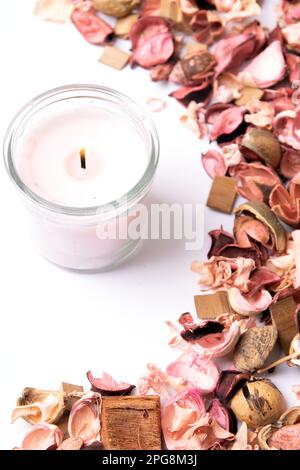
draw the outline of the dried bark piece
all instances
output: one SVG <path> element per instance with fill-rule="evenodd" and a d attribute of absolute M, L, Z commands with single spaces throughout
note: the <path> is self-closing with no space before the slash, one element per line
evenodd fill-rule
<path fill-rule="evenodd" d="M 275 135 L 271 132 L 265 129 L 261 129 L 253 127 L 246 133 L 241 143 L 241 151 L 246 157 L 251 157 L 255 159 L 260 159 L 274 168 L 277 168 L 280 162 L 281 158 L 281 149 L 279 141 Z"/>
<path fill-rule="evenodd" d="M 176 23 L 182 23 L 183 19 L 183 14 L 178 0 L 160 0 L 160 16 L 164 18 L 168 19 Z"/>
<path fill-rule="evenodd" d="M 134 14 L 130 15 L 123 18 L 119 18 L 116 23 L 115 26 L 115 35 L 123 39 L 128 39 L 131 28 L 133 24 L 137 22 L 138 18 L 138 15 Z"/>
<path fill-rule="evenodd" d="M 102 401 L 101 424 L 101 433 L 104 449 L 109 450 L 161 450 L 161 430 L 160 407 L 160 398 L 157 396 L 135 396 L 133 397 L 103 397 Z"/>
<path fill-rule="evenodd" d="M 218 211 L 226 213 L 231 213 L 237 196 L 237 180 L 233 178 L 224 176 L 216 176 L 213 181 L 207 202 L 207 206 Z"/>
<path fill-rule="evenodd" d="M 198 295 L 194 296 L 194 300 L 197 314 L 200 319 L 213 319 L 225 313 L 236 313 L 230 305 L 227 292 L 223 291 L 220 291 L 213 294 L 202 295 Z"/>
<path fill-rule="evenodd" d="M 249 329 L 241 336 L 234 353 L 233 360 L 236 367 L 241 370 L 252 372 L 262 368 L 273 349 L 277 340 L 277 330 L 275 326 L 271 325 L 263 327 L 254 327 Z"/>
<path fill-rule="evenodd" d="M 297 333 L 297 329 L 296 327 L 295 320 L 296 304 L 294 298 L 290 296 L 282 300 L 272 304 L 270 308 L 272 319 L 276 326 L 278 331 L 279 342 L 284 353 L 287 354 L 289 353 L 290 343 Z"/>
<path fill-rule="evenodd" d="M 129 61 L 131 55 L 114 46 L 109 46 L 109 45 L 104 47 L 103 52 L 99 60 L 99 62 L 100 62 L 108 66 L 117 70 L 121 70 L 122 69 L 126 66 Z"/>

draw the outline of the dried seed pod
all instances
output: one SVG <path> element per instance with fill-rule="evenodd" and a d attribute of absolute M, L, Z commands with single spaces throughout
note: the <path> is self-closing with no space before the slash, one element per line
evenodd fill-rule
<path fill-rule="evenodd" d="M 65 394 L 61 391 L 41 390 L 29 387 L 26 387 L 23 391 L 22 396 L 17 399 L 16 407 L 12 414 L 12 421 L 14 421 L 21 417 L 30 424 L 36 424 L 41 422 L 53 424 L 58 423 L 63 414 L 66 410 L 66 401 Z"/>
<path fill-rule="evenodd" d="M 231 370 L 222 371 L 218 382 L 216 388 L 215 392 L 218 398 L 223 401 L 227 401 L 231 399 L 235 394 L 250 378 L 250 374 L 240 372 Z"/>
<path fill-rule="evenodd" d="M 257 438 L 259 446 L 261 450 L 274 450 L 276 449 L 272 449 L 269 445 L 269 439 L 272 437 L 273 433 L 281 427 L 278 423 L 274 425 L 268 425 L 263 427 L 259 432 Z"/>
<path fill-rule="evenodd" d="M 253 372 L 263 367 L 267 359 L 275 346 L 277 339 L 277 329 L 273 324 L 268 326 L 260 327 L 254 327 L 247 330 L 240 338 L 235 349 L 233 360 L 234 364 L 239 370 L 243 370 Z"/>
<path fill-rule="evenodd" d="M 283 396 L 276 386 L 269 380 L 253 378 L 253 379 L 249 381 L 236 393 L 231 401 L 231 408 L 239 421 L 245 422 L 252 429 L 267 425 L 276 423 L 286 408 L 286 404 Z"/>
<path fill-rule="evenodd" d="M 300 406 L 297 406 L 295 407 L 290 408 L 280 417 L 280 421 L 284 426 L 287 425 L 295 424 L 300 422 Z"/>
<path fill-rule="evenodd" d="M 242 141 L 241 146 L 241 151 L 246 157 L 249 156 L 255 159 L 259 158 L 274 168 L 277 168 L 280 162 L 281 158 L 281 149 L 280 144 L 278 140 L 273 133 L 267 130 L 254 127 L 247 131 Z"/>
<path fill-rule="evenodd" d="M 129 15 L 134 8 L 140 3 L 140 0 L 93 0 L 93 5 L 95 9 L 107 15 L 119 18 Z"/>
<path fill-rule="evenodd" d="M 242 204 L 234 211 L 238 215 L 244 213 L 249 214 L 265 224 L 270 230 L 271 235 L 274 239 L 274 244 L 277 251 L 281 252 L 285 251 L 287 239 L 286 233 L 276 216 L 267 205 L 261 202 L 256 201 L 253 201 Z"/>

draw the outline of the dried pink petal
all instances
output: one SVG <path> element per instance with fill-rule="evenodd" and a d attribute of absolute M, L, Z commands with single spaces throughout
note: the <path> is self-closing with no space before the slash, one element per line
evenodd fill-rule
<path fill-rule="evenodd" d="M 287 425 L 281 428 L 274 431 L 269 439 L 268 444 L 271 448 L 274 448 L 280 450 L 295 450 L 295 451 L 300 449 L 300 422 L 295 424 Z"/>
<path fill-rule="evenodd" d="M 40 424 L 33 425 L 27 433 L 24 438 L 21 445 L 21 450 L 47 450 L 49 449 L 54 450 L 62 443 L 64 434 L 56 425 L 43 423 L 38 423 Z"/>
<path fill-rule="evenodd" d="M 65 440 L 58 446 L 56 450 L 61 451 L 69 450 L 70 451 L 80 450 L 82 448 L 83 444 L 83 440 L 79 437 L 74 437 L 76 438 L 69 438 Z"/>
<path fill-rule="evenodd" d="M 187 106 L 191 100 L 195 100 L 197 102 L 202 102 L 203 100 L 207 101 L 209 95 L 211 90 L 211 88 L 208 80 L 204 80 L 201 85 L 193 86 L 184 86 L 172 92 L 170 96 L 183 103 L 183 104 L 187 103 Z"/>
<path fill-rule="evenodd" d="M 70 438 L 80 437 L 83 441 L 85 445 L 89 445 L 96 441 L 100 440 L 100 418 L 101 400 L 101 396 L 99 393 L 89 392 L 74 404 L 71 410 L 68 423 L 68 430 Z"/>
<path fill-rule="evenodd" d="M 254 295 L 263 288 L 270 287 L 280 282 L 281 278 L 279 275 L 265 267 L 261 267 L 253 272 L 247 284 L 247 289 L 250 296 Z"/>
<path fill-rule="evenodd" d="M 191 426 L 194 425 L 205 412 L 205 406 L 201 397 L 198 389 L 188 389 L 167 402 L 162 409 L 162 428 L 166 445 L 168 449 L 174 449 L 182 439 Z"/>
<path fill-rule="evenodd" d="M 205 112 L 203 108 L 203 104 L 194 102 L 196 101 L 191 101 L 186 109 L 185 113 L 181 116 L 180 121 L 183 124 L 189 129 L 196 134 L 198 138 L 202 138 L 206 136 L 208 132 L 207 126 L 205 122 Z"/>
<path fill-rule="evenodd" d="M 74 8 L 74 4 L 72 0 L 38 0 L 36 4 L 34 13 L 42 20 L 50 21 L 59 23 L 63 23 L 69 20 Z"/>
<path fill-rule="evenodd" d="M 90 370 L 89 372 L 88 370 L 87 377 L 89 381 L 92 386 L 92 391 L 97 392 L 103 395 L 124 395 L 129 394 L 136 387 L 128 383 L 115 381 L 111 375 L 104 372 L 103 373 L 101 378 L 94 378 Z"/>
<path fill-rule="evenodd" d="M 290 49 L 297 50 L 295 51 L 300 51 L 300 22 L 297 22 L 297 23 L 289 25 L 282 29 L 282 33 L 285 40 Z"/>
<path fill-rule="evenodd" d="M 211 247 L 208 253 L 208 258 L 212 257 L 213 256 L 217 256 L 220 254 L 220 250 L 222 250 L 225 246 L 230 245 L 234 243 L 234 237 L 228 232 L 224 231 L 222 226 L 221 225 L 221 229 L 214 230 L 208 233 L 211 238 Z"/>
<path fill-rule="evenodd" d="M 239 149 L 239 148 L 238 144 L 234 143 L 230 144 L 224 145 L 222 147 L 223 156 L 225 163 L 226 167 L 229 168 L 234 167 L 238 165 L 244 161 L 244 159 Z"/>
<path fill-rule="evenodd" d="M 175 378 L 171 376 L 164 372 L 153 364 L 148 364 L 147 367 L 148 371 L 147 375 L 140 378 L 138 382 L 137 389 L 139 394 L 143 395 L 152 394 L 159 394 L 161 398 L 165 399 L 169 399 L 184 391 L 186 388 L 186 381 L 182 378 Z"/>
<path fill-rule="evenodd" d="M 136 63 L 145 68 L 150 68 L 156 65 L 166 63 L 172 55 L 174 51 L 174 42 L 168 24 L 163 18 L 154 16 L 148 16 L 142 18 L 135 23 L 133 25 L 130 32 L 130 38 L 132 43 L 133 53 L 131 61 L 133 64 Z"/>
<path fill-rule="evenodd" d="M 245 114 L 245 121 L 256 126 L 257 127 L 271 129 L 273 120 L 275 113 L 274 106 L 268 102 L 264 102 L 254 99 L 249 102 L 246 106 L 250 114 Z"/>
<path fill-rule="evenodd" d="M 297 401 L 295 405 L 296 406 L 300 406 L 300 385 L 294 385 L 292 388 L 293 393 L 297 395 L 296 396 Z"/>
<path fill-rule="evenodd" d="M 211 131 L 210 138 L 212 140 L 217 140 L 220 136 L 224 135 L 229 135 L 235 131 L 242 123 L 244 119 L 245 108 L 239 107 L 232 107 L 224 111 L 219 114 L 215 122 Z"/>
<path fill-rule="evenodd" d="M 300 152 L 292 148 L 286 146 L 282 146 L 282 158 L 280 164 L 280 171 L 284 177 L 290 179 L 297 175 L 296 174 L 300 172 Z"/>
<path fill-rule="evenodd" d="M 300 173 L 297 173 L 292 179 L 289 186 L 288 190 L 281 184 L 277 184 L 272 191 L 270 195 L 269 202 L 270 206 L 277 216 L 283 221 L 289 225 L 296 227 L 300 224 Z"/>
<path fill-rule="evenodd" d="M 88 1 L 80 1 L 75 4 L 75 8 L 71 16 L 72 21 L 78 30 L 88 42 L 98 45 L 102 45 L 112 37 L 113 32 L 113 28 L 96 14 L 96 12 L 91 1 L 87 0 Z"/>
<path fill-rule="evenodd" d="M 237 451 L 259 450 L 259 446 L 257 444 L 253 444 L 253 441 L 256 436 L 256 433 L 253 433 L 248 430 L 247 425 L 245 422 L 243 422 L 235 437 L 235 440 L 233 444 L 230 448 L 230 450 Z"/>
<path fill-rule="evenodd" d="M 268 200 L 270 193 L 276 184 L 280 184 L 281 181 L 276 172 L 270 167 L 268 167 L 259 162 L 248 163 L 243 162 L 230 170 L 230 175 L 239 179 L 238 193 L 247 200 L 254 201 L 262 201 Z"/>
<path fill-rule="evenodd" d="M 239 339 L 240 335 L 240 326 L 239 321 L 235 321 L 228 327 L 230 328 L 225 328 L 221 323 L 217 322 L 207 322 L 212 324 L 221 325 L 222 329 L 218 331 L 217 328 L 211 329 L 211 331 L 216 331 L 210 333 L 209 327 L 207 330 L 207 334 L 204 334 L 194 340 L 193 348 L 199 356 L 204 357 L 215 358 L 224 357 L 228 355 L 235 347 Z M 197 336 L 194 329 L 194 336 L 198 337 Z M 199 326 L 200 331 L 202 326 Z"/>
<path fill-rule="evenodd" d="M 277 115 L 274 119 L 273 123 L 274 131 L 281 143 L 285 144 L 293 148 L 293 149 L 300 150 L 300 122 L 299 124 L 300 116 L 300 105 L 294 110 L 289 110 L 283 111 Z"/>
<path fill-rule="evenodd" d="M 237 0 L 234 1 L 231 9 L 226 11 L 224 15 L 224 18 L 227 22 L 232 21 L 241 21 L 247 18 L 254 16 L 259 16 L 261 12 L 261 8 L 260 7 L 255 0 Z"/>
<path fill-rule="evenodd" d="M 214 362 L 206 359 L 203 359 L 193 351 L 187 351 L 181 355 L 178 359 L 169 365 L 166 370 L 170 376 L 183 379 L 192 387 L 196 387 L 204 394 L 210 393 L 215 389 L 219 376 L 219 372 L 217 367 Z"/>
<path fill-rule="evenodd" d="M 209 177 L 213 178 L 212 179 L 216 176 L 225 176 L 227 172 L 227 168 L 225 164 L 223 156 L 219 151 L 215 150 L 208 150 L 206 153 L 202 154 L 202 163 L 205 170 Z"/>
<path fill-rule="evenodd" d="M 216 395 L 220 400 L 224 402 L 228 402 L 236 393 L 250 378 L 250 374 L 245 372 L 241 372 L 234 370 L 223 370 L 220 375 L 220 377 L 215 391 Z"/>
<path fill-rule="evenodd" d="M 249 75 L 257 87 L 266 88 L 273 86 L 284 78 L 286 71 L 286 67 L 281 44 L 280 41 L 274 41 L 262 52 L 256 57 L 252 61 L 243 71 L 242 74 Z"/>
<path fill-rule="evenodd" d="M 213 49 L 213 52 L 218 63 L 215 69 L 216 77 L 226 70 L 234 69 L 238 67 L 244 62 L 252 56 L 255 50 L 256 46 L 256 41 L 254 37 L 247 34 L 240 34 L 223 39 L 216 43 Z"/>
<path fill-rule="evenodd" d="M 269 307 L 273 300 L 271 294 L 267 290 L 263 289 L 257 292 L 254 296 L 250 297 L 245 294 L 242 294 L 240 290 L 235 287 L 231 287 L 228 292 L 228 296 L 231 307 L 238 313 L 243 316 L 251 316 L 256 315 L 263 312 Z"/>
<path fill-rule="evenodd" d="M 237 421 L 233 413 L 230 408 L 226 406 L 218 399 L 213 399 L 207 411 L 211 418 L 215 421 L 224 429 L 231 432 L 235 433 L 237 428 Z"/>

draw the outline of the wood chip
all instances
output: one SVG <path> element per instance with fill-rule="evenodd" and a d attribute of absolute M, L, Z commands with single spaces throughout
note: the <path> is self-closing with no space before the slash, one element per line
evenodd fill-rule
<path fill-rule="evenodd" d="M 121 397 L 103 397 L 102 401 L 101 424 L 101 433 L 104 449 L 109 450 L 161 450 L 161 429 L 160 406 L 160 398 L 157 396 L 123 396 Z"/>
<path fill-rule="evenodd" d="M 181 8 L 178 0 L 160 0 L 160 16 L 164 18 L 166 18 L 176 23 L 182 23 L 183 19 L 183 16 Z"/>
<path fill-rule="evenodd" d="M 138 20 L 138 15 L 129 15 L 128 17 L 122 18 L 117 19 L 114 30 L 115 31 L 115 35 L 119 37 L 124 39 L 128 39 L 129 37 L 129 33 L 133 24 Z"/>
<path fill-rule="evenodd" d="M 230 305 L 227 292 L 222 291 L 211 294 L 203 295 L 198 295 L 194 297 L 195 306 L 196 308 L 197 314 L 200 319 L 214 319 L 221 315 L 225 313 L 236 313 Z"/>
<path fill-rule="evenodd" d="M 258 100 L 261 99 L 264 93 L 262 89 L 251 87 L 244 87 L 241 92 L 241 96 L 235 101 L 235 104 L 239 106 L 243 106 L 249 103 L 251 100 L 256 99 Z"/>
<path fill-rule="evenodd" d="M 194 53 L 202 51 L 206 51 L 208 50 L 208 46 L 206 44 L 198 42 L 190 42 L 187 44 L 186 51 L 186 55 L 194 54 Z"/>
<path fill-rule="evenodd" d="M 213 181 L 207 202 L 207 206 L 218 211 L 226 213 L 231 213 L 237 196 L 237 180 L 233 178 L 224 176 L 216 176 Z"/>
<path fill-rule="evenodd" d="M 296 327 L 295 320 L 296 303 L 293 297 L 289 297 L 271 305 L 270 308 L 271 316 L 273 321 L 276 325 L 278 331 L 279 341 L 282 349 L 285 354 L 289 353 L 290 344 L 292 340 L 298 332 Z"/>
<path fill-rule="evenodd" d="M 127 64 L 130 58 L 130 54 L 129 54 L 114 46 L 109 46 L 109 45 L 104 47 L 102 55 L 98 61 L 113 68 L 119 70 L 123 69 Z"/>
<path fill-rule="evenodd" d="M 81 393 L 84 392 L 84 388 L 81 386 L 73 384 L 67 383 L 62 382 L 61 387 L 63 392 L 67 394 L 75 393 L 77 392 Z M 67 408 L 70 410 L 75 402 L 79 399 L 75 397 L 74 398 L 69 398 L 67 402 Z"/>

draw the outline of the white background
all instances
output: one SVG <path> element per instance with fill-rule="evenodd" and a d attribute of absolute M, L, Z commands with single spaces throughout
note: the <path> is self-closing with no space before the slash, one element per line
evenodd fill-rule
<path fill-rule="evenodd" d="M 18 444 L 28 425 L 22 421 L 10 425 L 10 414 L 17 397 L 25 386 L 44 388 L 57 388 L 62 380 L 88 386 L 84 373 L 90 368 L 97 376 L 103 369 L 120 379 L 135 383 L 149 361 L 164 367 L 172 356 L 167 345 L 167 331 L 163 321 L 170 319 L 175 321 L 182 312 L 189 311 L 194 312 L 193 296 L 198 293 L 197 276 L 189 270 L 192 260 L 205 258 L 209 242 L 207 235 L 202 253 L 185 251 L 184 242 L 162 241 L 147 241 L 137 257 L 115 271 L 90 275 L 67 272 L 49 264 L 36 253 L 27 232 L 26 219 L 22 203 L 7 176 L 2 163 L 0 174 L 1 208 L 0 259 L 1 276 L 0 299 L 1 311 L 0 347 L 1 381 L 0 423 L 1 449 L 9 449 Z M 2 3 L 0 19 L 1 69 L 0 124 L 1 140 L 12 116 L 28 99 L 50 88 L 72 83 L 93 83 L 112 87 L 124 92 L 145 106 L 146 98 L 153 95 L 166 97 L 168 89 L 164 86 L 150 82 L 147 71 L 137 68 L 119 72 L 97 63 L 102 49 L 88 44 L 71 24 L 57 25 L 40 21 L 32 15 L 35 0 L 11 0 Z M 205 203 L 211 181 L 202 170 L 200 156 L 204 144 L 178 122 L 183 109 L 175 100 L 167 98 L 167 110 L 153 115 L 161 140 L 161 157 L 152 195 L 154 202 Z M 288 396 L 291 404 L 293 399 L 290 392 L 292 384 L 299 382 L 299 371 L 282 366 L 271 377 Z M 232 218 L 206 209 L 204 233 L 223 224 L 226 229 L 231 229 Z M 265 21 L 274 26 L 274 0 L 266 3 Z"/>

